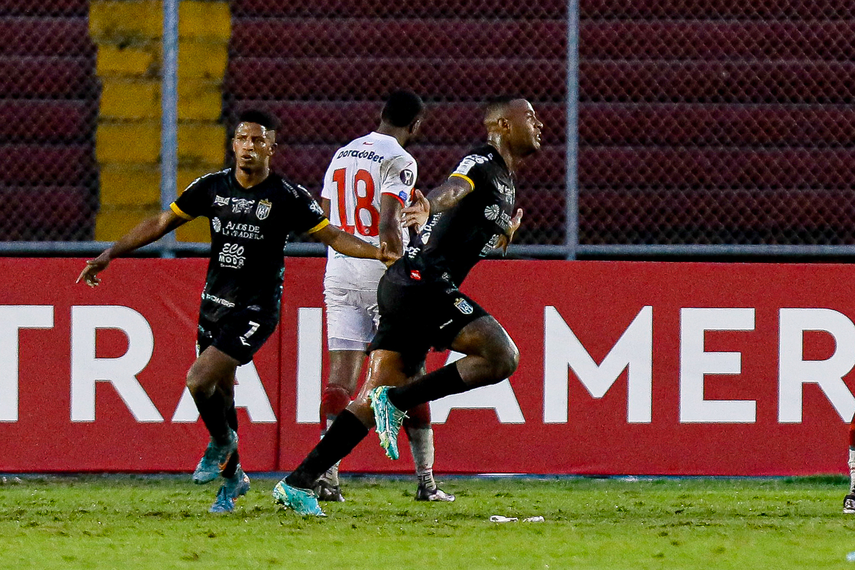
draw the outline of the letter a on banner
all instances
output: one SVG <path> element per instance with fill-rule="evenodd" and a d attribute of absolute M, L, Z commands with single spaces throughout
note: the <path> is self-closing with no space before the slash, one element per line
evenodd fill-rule
<path fill-rule="evenodd" d="M 603 360 L 598 366 L 554 306 L 545 306 L 544 406 L 544 423 L 566 423 L 568 419 L 568 368 L 572 369 L 593 398 L 602 398 L 624 370 L 628 368 L 627 417 L 628 423 L 650 423 L 652 419 L 652 306 L 644 306 Z"/>
<path fill-rule="evenodd" d="M 236 408 L 246 408 L 252 423 L 272 423 L 277 421 L 262 382 L 253 361 L 236 369 L 236 382 L 234 395 Z M 185 387 L 178 405 L 172 419 L 173 423 L 193 423 L 199 419 L 199 414 L 189 390 Z"/>
<path fill-rule="evenodd" d="M 138 381 L 136 377 L 148 364 L 153 353 L 154 339 L 151 328 L 143 315 L 130 308 L 122 306 L 73 306 L 71 310 L 72 323 L 71 354 L 71 422 L 90 422 L 95 420 L 95 394 L 96 382 L 110 382 L 138 422 L 163 422 L 162 417 Z M 128 351 L 119 358 L 96 358 L 96 330 L 100 329 L 119 329 L 126 334 L 128 339 Z"/>
<path fill-rule="evenodd" d="M 506 379 L 498 383 L 474 389 L 467 392 L 452 395 L 430 402 L 432 423 L 437 424 L 445 423 L 452 409 L 494 409 L 500 424 L 521 424 L 526 422 L 510 382 Z M 450 364 L 466 356 L 457 352 L 451 351 L 445 364 Z"/>

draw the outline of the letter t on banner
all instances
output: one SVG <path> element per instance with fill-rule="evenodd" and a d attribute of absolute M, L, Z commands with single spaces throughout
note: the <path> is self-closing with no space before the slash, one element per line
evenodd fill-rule
<path fill-rule="evenodd" d="M 19 351 L 19 330 L 23 328 L 52 328 L 54 324 L 54 307 L 49 305 L 10 305 L 0 307 L 0 421 L 7 422 L 16 422 L 18 417 Z"/>

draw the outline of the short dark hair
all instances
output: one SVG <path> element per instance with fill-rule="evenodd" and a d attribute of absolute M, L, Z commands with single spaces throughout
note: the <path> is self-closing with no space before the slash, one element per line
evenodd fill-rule
<path fill-rule="evenodd" d="M 510 95 L 506 94 L 490 98 L 486 103 L 484 107 L 484 115 L 485 120 L 495 113 L 500 113 L 513 101 L 522 98 L 516 95 Z"/>
<path fill-rule="evenodd" d="M 243 122 L 259 124 L 266 129 L 275 131 L 279 129 L 280 123 L 277 117 L 269 113 L 256 109 L 247 109 L 239 114 L 236 126 Z"/>
<path fill-rule="evenodd" d="M 381 120 L 399 128 L 407 127 L 413 123 L 422 113 L 425 107 L 424 103 L 420 96 L 411 91 L 402 90 L 391 93 L 386 102 L 381 113 Z"/>

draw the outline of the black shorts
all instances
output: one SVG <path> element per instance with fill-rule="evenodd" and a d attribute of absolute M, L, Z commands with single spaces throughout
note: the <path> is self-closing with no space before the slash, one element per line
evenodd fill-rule
<path fill-rule="evenodd" d="M 197 342 L 197 347 L 199 354 L 211 345 L 239 361 L 241 365 L 248 363 L 275 330 L 278 319 L 272 319 L 261 310 L 251 309 L 243 309 L 226 314 L 216 322 L 209 321 L 204 315 L 200 315 L 198 327 Z"/>
<path fill-rule="evenodd" d="M 445 350 L 449 347 L 462 329 L 471 322 L 488 314 L 483 308 L 456 288 L 443 281 L 403 281 L 399 278 L 390 279 L 384 276 L 379 283 L 378 296 L 380 319 L 378 331 L 367 350 L 390 350 L 402 354 L 405 368 L 404 372 L 409 376 L 416 374 L 430 349 Z"/>

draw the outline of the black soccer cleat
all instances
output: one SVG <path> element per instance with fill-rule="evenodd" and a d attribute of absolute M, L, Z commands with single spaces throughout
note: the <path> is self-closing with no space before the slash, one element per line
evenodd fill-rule
<path fill-rule="evenodd" d="M 317 497 L 319 501 L 337 502 L 344 502 L 345 500 L 341 493 L 340 486 L 338 485 L 334 485 L 324 479 L 320 479 L 314 489 L 318 497 Z"/>
<path fill-rule="evenodd" d="M 419 484 L 416 495 L 416 501 L 443 502 L 454 502 L 456 498 L 454 495 L 447 493 L 436 487 L 430 488 Z"/>
<path fill-rule="evenodd" d="M 846 495 L 843 502 L 843 514 L 855 514 L 855 494 L 849 493 L 851 494 Z"/>

